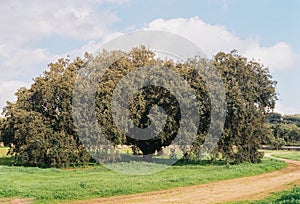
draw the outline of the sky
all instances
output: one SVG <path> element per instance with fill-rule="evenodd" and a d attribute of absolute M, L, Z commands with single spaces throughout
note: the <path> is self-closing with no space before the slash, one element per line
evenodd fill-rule
<path fill-rule="evenodd" d="M 15 101 L 14 94 L 19 87 L 30 87 L 33 78 L 41 75 L 47 68 L 48 64 L 68 55 L 72 58 L 83 55 L 85 51 L 92 52 L 104 42 L 116 36 L 130 32 L 149 29 L 167 31 L 183 36 L 196 44 L 210 57 L 220 51 L 228 52 L 236 48 L 241 55 L 260 62 L 269 68 L 272 75 L 277 82 L 277 91 L 279 98 L 276 105 L 275 111 L 285 114 L 293 114 L 300 113 L 300 11 L 300 1 L 262 0 L 243 1 L 237 0 L 164 0 L 159 1 L 153 0 L 64 0 L 43 1 L 31 0 L 24 1 L 20 0 L 2 0 L 0 9 L 0 110 L 6 105 L 6 101 Z"/>

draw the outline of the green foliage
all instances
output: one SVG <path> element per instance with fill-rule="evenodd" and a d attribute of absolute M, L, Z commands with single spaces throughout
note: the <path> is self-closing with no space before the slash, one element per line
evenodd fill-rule
<path fill-rule="evenodd" d="M 300 142 L 300 116 L 298 115 L 282 115 L 278 113 L 270 113 L 267 118 L 267 121 L 272 131 L 270 135 L 264 143 L 272 145 L 278 148 L 284 145 L 298 145 Z"/>
<path fill-rule="evenodd" d="M 276 204 L 274 203 L 283 204 L 300 204 L 300 187 L 294 187 L 294 189 L 292 191 L 286 192 L 279 198 L 274 201 L 273 203 Z"/>
<path fill-rule="evenodd" d="M 258 150 L 263 139 L 268 134 L 268 130 L 263 121 L 267 113 L 274 108 L 276 97 L 275 88 L 276 82 L 272 81 L 272 77 L 267 69 L 260 64 L 252 61 L 247 61 L 247 59 L 237 54 L 234 51 L 228 54 L 222 53 L 218 53 L 215 58 L 214 65 L 219 69 L 223 76 L 224 84 L 226 88 L 227 114 L 223 135 L 219 143 L 218 150 L 228 161 L 232 161 L 238 163 L 245 161 L 252 162 L 259 162 L 263 155 Z"/>
<path fill-rule="evenodd" d="M 68 165 L 88 161 L 89 157 L 80 143 L 73 126 L 71 111 L 72 107 L 71 105 L 73 85 L 78 67 L 82 64 L 82 60 L 78 59 L 71 63 L 67 60 L 62 59 L 57 62 L 49 65 L 49 71 L 45 71 L 43 75 L 34 79 L 34 82 L 29 89 L 25 88 L 19 89 L 17 93 L 17 101 L 14 103 L 9 103 L 4 110 L 6 119 L 2 127 L 2 138 L 5 145 L 10 146 L 9 153 L 15 157 L 15 163 L 32 165 L 33 166 L 48 167 L 52 166 L 57 167 L 70 166 Z"/>
<path fill-rule="evenodd" d="M 164 61 L 154 58 L 154 53 L 142 47 L 141 48 L 132 50 L 127 56 L 116 62 L 111 66 L 109 71 L 104 75 L 105 81 L 100 86 L 98 94 L 97 107 L 99 108 L 98 117 L 101 125 L 106 127 L 105 130 L 107 134 L 113 136 L 110 140 L 117 142 L 122 140 L 124 144 L 137 146 L 144 154 L 152 154 L 156 151 L 160 151 L 162 147 L 170 145 L 177 133 L 179 126 L 180 116 L 178 106 L 176 99 L 165 90 L 157 87 L 148 87 L 137 94 L 132 102 L 131 111 L 136 126 L 143 127 L 147 127 L 150 122 L 148 116 L 150 108 L 154 105 L 160 105 L 168 114 L 168 120 L 165 126 L 164 133 L 150 140 L 136 140 L 120 133 L 113 123 L 111 112 L 111 102 L 112 93 L 118 81 L 135 67 L 142 66 L 164 66 L 182 76 L 191 86 L 194 90 L 197 98 L 200 118 L 201 123 L 198 128 L 198 135 L 190 151 L 185 153 L 186 158 L 196 158 L 203 148 L 203 143 L 210 124 L 210 117 L 211 105 L 206 85 L 206 82 L 195 71 L 193 66 L 196 64 L 206 67 L 216 67 L 222 75 L 226 91 L 227 113 L 224 132 L 215 155 L 220 155 L 228 161 L 238 163 L 246 161 L 251 162 L 259 162 L 263 155 L 258 152 L 262 139 L 268 134 L 267 128 L 263 122 L 266 114 L 274 108 L 276 97 L 275 88 L 276 82 L 273 81 L 269 71 L 260 64 L 250 61 L 234 52 L 228 54 L 220 53 L 211 61 L 195 58 L 182 63 L 174 63 L 172 60 Z"/>
<path fill-rule="evenodd" d="M 272 139 L 270 144 L 275 147 L 275 149 L 279 150 L 280 148 L 286 144 L 283 138 L 277 137 L 276 139 L 275 137 L 273 141 Z"/>
<path fill-rule="evenodd" d="M 128 53 L 112 63 L 107 71 L 103 75 L 97 91 L 96 104 L 97 119 L 102 128 L 102 130 L 110 141 L 114 144 L 121 144 L 132 145 L 135 154 L 141 151 L 143 155 L 151 155 L 159 151 L 164 147 L 170 145 L 173 140 L 177 136 L 180 123 L 181 116 L 178 99 L 173 96 L 168 90 L 160 86 L 149 86 L 142 89 L 134 95 L 130 102 L 130 109 L 131 119 L 136 126 L 142 128 L 148 127 L 152 121 L 149 118 L 149 112 L 153 106 L 159 106 L 166 112 L 167 116 L 166 123 L 163 130 L 153 138 L 145 140 L 136 139 L 136 137 L 141 137 L 141 135 L 135 135 L 134 132 L 130 135 L 126 135 L 121 131 L 117 127 L 113 120 L 112 113 L 112 104 L 111 104 L 113 93 L 121 79 L 138 67 L 164 67 L 182 76 L 191 86 L 194 90 L 198 101 L 199 113 L 202 123 L 199 127 L 199 133 L 206 131 L 209 120 L 208 118 L 209 114 L 209 102 L 203 81 L 196 73 L 189 62 L 175 64 L 172 60 L 166 60 L 156 59 L 154 53 L 144 47 L 133 49 Z M 121 54 L 117 52 L 108 53 L 104 52 L 98 56 L 90 59 L 93 65 L 102 65 L 107 58 L 112 59 Z M 171 80 L 171 86 L 176 88 L 177 82 Z M 189 138 L 189 133 L 187 130 L 184 137 Z M 116 112 L 121 112 L 125 110 L 113 110 Z M 126 81 L 125 84 L 130 84 L 132 81 Z M 127 93 L 137 90 L 126 90 Z M 192 123 L 189 123 L 190 129 L 192 129 Z M 187 92 L 182 88 L 181 93 Z M 91 139 L 91 143 L 97 139 Z M 89 136 L 94 134 L 87 133 Z"/>
<path fill-rule="evenodd" d="M 97 85 L 96 104 L 91 104 L 90 107 L 96 107 L 96 117 L 107 139 L 114 145 L 122 144 L 131 145 L 136 153 L 140 151 L 145 155 L 151 155 L 172 143 L 178 132 L 180 121 L 182 117 L 178 101 L 187 99 L 177 98 L 166 89 L 159 86 L 152 86 L 146 87 L 137 92 L 131 100 L 129 109 L 131 119 L 136 126 L 143 128 L 150 125 L 149 112 L 153 106 L 159 106 L 167 113 L 167 119 L 163 131 L 153 138 L 144 140 L 139 140 L 124 134 L 119 130 L 113 120 L 111 104 L 113 92 L 122 78 L 138 67 L 164 67 L 176 73 L 187 81 L 193 90 L 197 100 L 198 114 L 200 118 L 200 125 L 195 127 L 194 123 L 186 121 L 187 130 L 182 141 L 193 139 L 192 130 L 196 128 L 198 135 L 188 154 L 199 156 L 199 152 L 203 149 L 203 145 L 209 126 L 219 124 L 210 124 L 211 103 L 207 88 L 210 80 L 214 80 L 211 75 L 207 82 L 195 72 L 194 65 L 196 64 L 206 69 L 216 68 L 221 74 L 225 87 L 227 106 L 227 114 L 223 133 L 217 149 L 213 152 L 212 159 L 220 156 L 230 162 L 259 162 L 263 155 L 258 152 L 261 142 L 268 131 L 263 122 L 266 113 L 273 109 L 276 99 L 275 84 L 268 70 L 258 63 L 250 61 L 234 52 L 226 54 L 221 52 L 216 55 L 214 59 L 208 60 L 197 58 L 175 63 L 171 60 L 155 58 L 155 53 L 143 47 L 135 48 L 125 54 L 119 51 L 108 52 L 104 51 L 97 56 L 86 55 L 86 60 L 77 59 L 72 63 L 67 59 L 61 59 L 57 62 L 49 64 L 49 70 L 35 80 L 29 89 L 22 88 L 16 93 L 18 100 L 14 103 L 9 103 L 5 109 L 5 121 L 2 126 L 2 138 L 5 144 L 10 146 L 10 154 L 14 156 L 17 163 L 24 163 L 36 166 L 54 167 L 68 166 L 72 164 L 89 161 L 89 157 L 79 139 L 73 123 L 72 112 L 72 100 L 75 80 L 83 66 L 89 63 L 96 67 L 104 64 L 109 65 L 109 69 L 104 73 Z M 103 153 L 97 150 L 99 136 L 93 127 L 86 126 L 81 127 L 98 153 Z M 178 87 L 178 83 L 171 80 L 171 87 Z M 78 99 L 82 104 L 87 99 L 83 97 Z M 185 93 L 185 89 L 179 86 L 180 92 Z M 84 84 L 81 89 L 86 90 Z M 85 120 L 91 120 L 88 116 Z M 84 114 L 79 116 L 85 118 Z M 214 92 L 218 92 L 215 87 Z"/>
<path fill-rule="evenodd" d="M 5 121 L 5 118 L 1 118 L 0 116 L 0 142 L 2 142 L 3 141 L 2 136 L 3 132 L 2 134 L 2 127 Z"/>
<path fill-rule="evenodd" d="M 9 148 L 5 147 L 0 147 L 0 165 L 5 165 L 9 166 L 13 165 L 13 162 L 11 156 L 7 155 Z"/>
<path fill-rule="evenodd" d="M 168 189 L 176 187 L 196 185 L 215 181 L 259 174 L 272 171 L 286 167 L 286 163 L 273 160 L 267 159 L 259 164 L 251 164 L 247 163 L 236 165 L 206 164 L 201 165 L 189 163 L 179 164 L 168 168 L 161 172 L 149 175 L 135 176 L 131 176 L 117 173 L 109 170 L 101 166 L 92 167 L 80 169 L 69 169 L 65 170 L 52 168 L 45 169 L 30 167 L 16 167 L 0 166 L 0 174 L 6 175 L 0 177 L 0 198 L 14 197 L 29 198 L 33 198 L 35 202 L 45 203 L 50 202 L 50 203 L 59 202 L 70 200 L 81 200 L 119 195 L 131 194 L 150 191 Z M 152 165 L 147 162 L 140 165 Z"/>
<path fill-rule="evenodd" d="M 294 114 L 292 115 L 284 115 L 282 118 L 282 122 L 288 124 L 294 124 L 298 126 L 296 127 L 300 127 L 300 115 L 298 114 Z"/>
<path fill-rule="evenodd" d="M 250 202 L 247 203 L 256 204 L 300 204 L 300 188 L 299 186 L 295 186 L 292 190 L 285 191 L 280 193 L 276 193 L 276 194 L 265 199 L 260 201 Z"/>

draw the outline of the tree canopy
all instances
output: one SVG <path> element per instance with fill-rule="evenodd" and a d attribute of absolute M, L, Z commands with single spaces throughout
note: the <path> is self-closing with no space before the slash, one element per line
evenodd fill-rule
<path fill-rule="evenodd" d="M 49 71 L 45 71 L 42 76 L 35 78 L 33 83 L 29 89 L 25 88 L 20 88 L 16 94 L 18 100 L 14 103 L 9 102 L 4 110 L 5 114 L 5 121 L 2 127 L 3 139 L 4 144 L 10 147 L 9 153 L 13 155 L 17 163 L 23 163 L 35 166 L 50 167 L 48 166 L 60 167 L 88 161 L 90 158 L 79 141 L 73 126 L 71 111 L 72 109 L 72 95 L 73 85 L 78 68 L 82 65 L 83 61 L 78 59 L 71 63 L 66 59 L 60 59 L 58 62 L 49 64 Z"/>
<path fill-rule="evenodd" d="M 283 115 L 279 113 L 272 112 L 267 116 L 266 121 L 269 126 L 271 131 L 269 135 L 263 143 L 266 144 L 274 146 L 275 148 L 279 148 L 284 145 L 299 145 L 300 143 L 300 115 Z"/>
<path fill-rule="evenodd" d="M 213 154 L 217 154 L 227 161 L 239 163 L 244 161 L 253 162 L 259 162 L 262 156 L 258 151 L 261 142 L 268 132 L 264 121 L 266 114 L 274 108 L 276 97 L 275 88 L 276 82 L 272 78 L 267 68 L 256 62 L 250 61 L 234 52 L 228 53 L 219 52 L 212 60 L 196 58 L 181 62 L 175 62 L 170 59 L 161 59 L 155 56 L 155 53 L 142 46 L 131 50 L 122 57 L 110 64 L 109 69 L 103 74 L 98 86 L 96 95 L 95 106 L 97 120 L 108 140 L 114 145 L 122 144 L 131 146 L 136 152 L 140 151 L 145 155 L 151 155 L 165 147 L 170 145 L 176 136 L 180 127 L 180 121 L 183 116 L 181 112 L 179 101 L 168 89 L 157 86 L 150 86 L 140 89 L 131 100 L 129 108 L 130 118 L 137 127 L 144 128 L 151 124 L 149 113 L 152 107 L 157 106 L 161 107 L 167 115 L 165 124 L 162 131 L 154 138 L 142 140 L 135 138 L 120 131 L 114 122 L 111 105 L 113 92 L 121 79 L 138 67 L 163 67 L 177 74 L 187 81 L 196 97 L 198 114 L 200 118 L 200 123 L 196 128 L 197 134 L 192 146 L 187 153 L 197 155 L 203 146 L 211 121 L 211 103 L 206 83 L 193 67 L 194 63 L 216 68 L 219 72 L 223 81 L 226 94 L 227 112 L 224 129 L 220 140 Z M 86 162 L 91 159 L 79 138 L 75 128 L 72 113 L 72 105 L 74 84 L 79 71 L 89 62 L 95 65 L 103 63 L 103 59 L 114 58 L 120 51 L 103 51 L 96 56 L 86 55 L 85 59 L 78 58 L 72 62 L 67 59 L 61 59 L 49 65 L 49 70 L 36 78 L 30 88 L 22 88 L 17 91 L 17 102 L 8 104 L 4 111 L 6 116 L 2 126 L 3 143 L 10 146 L 10 153 L 14 155 L 17 162 L 40 166 L 65 166 L 75 163 Z M 190 137 L 188 131 L 185 136 Z"/>
<path fill-rule="evenodd" d="M 265 116 L 275 107 L 276 95 L 275 89 L 276 83 L 272 78 L 267 68 L 257 62 L 249 61 L 234 51 L 228 54 L 222 53 L 218 53 L 215 58 L 214 64 L 223 74 L 224 85 L 226 86 L 227 116 L 224 129 L 224 132 L 218 146 L 219 150 L 225 158 L 238 162 L 246 161 L 251 162 L 259 162 L 262 156 L 258 151 L 262 140 L 266 135 L 268 130 L 264 122 Z"/>

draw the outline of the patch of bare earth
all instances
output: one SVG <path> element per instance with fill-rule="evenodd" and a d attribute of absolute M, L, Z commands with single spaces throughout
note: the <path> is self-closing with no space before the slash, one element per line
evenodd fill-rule
<path fill-rule="evenodd" d="M 116 203 L 120 204 L 133 203 L 147 204 L 166 203 L 199 203 L 203 204 L 208 203 L 218 203 L 235 201 L 246 200 L 258 200 L 270 195 L 271 192 L 275 192 L 285 190 L 289 188 L 294 184 L 300 184 L 300 161 L 283 160 L 290 164 L 287 168 L 277 171 L 263 174 L 255 176 L 245 177 L 228 180 L 219 181 L 195 186 L 175 188 L 168 190 L 156 191 L 137 194 L 121 196 L 118 196 L 81 201 L 70 202 L 75 204 L 87 203 L 91 204 L 102 203 Z"/>
<path fill-rule="evenodd" d="M 4 199 L 0 199 L 0 204 L 28 204 L 32 203 L 32 199 L 28 199 L 14 198 L 9 198 L 5 199 L 4 197 Z"/>

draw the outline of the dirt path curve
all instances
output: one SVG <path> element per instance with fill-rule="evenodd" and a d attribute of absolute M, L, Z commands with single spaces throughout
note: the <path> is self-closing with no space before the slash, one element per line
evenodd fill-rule
<path fill-rule="evenodd" d="M 290 187 L 294 183 L 300 184 L 300 161 L 284 160 L 290 165 L 286 168 L 278 171 L 263 174 L 255 176 L 245 177 L 228 180 L 219 181 L 195 186 L 175 188 L 168 190 L 156 191 L 137 194 L 122 196 L 118 196 L 106 198 L 93 199 L 88 201 L 77 201 L 76 204 L 85 203 L 93 204 L 100 203 L 116 203 L 120 204 L 133 203 L 146 204 L 167 203 L 197 203 L 201 204 L 210 203 L 208 204 L 215 203 L 235 201 L 246 200 L 252 200 L 261 199 L 267 196 L 272 192 L 282 191 Z"/>

